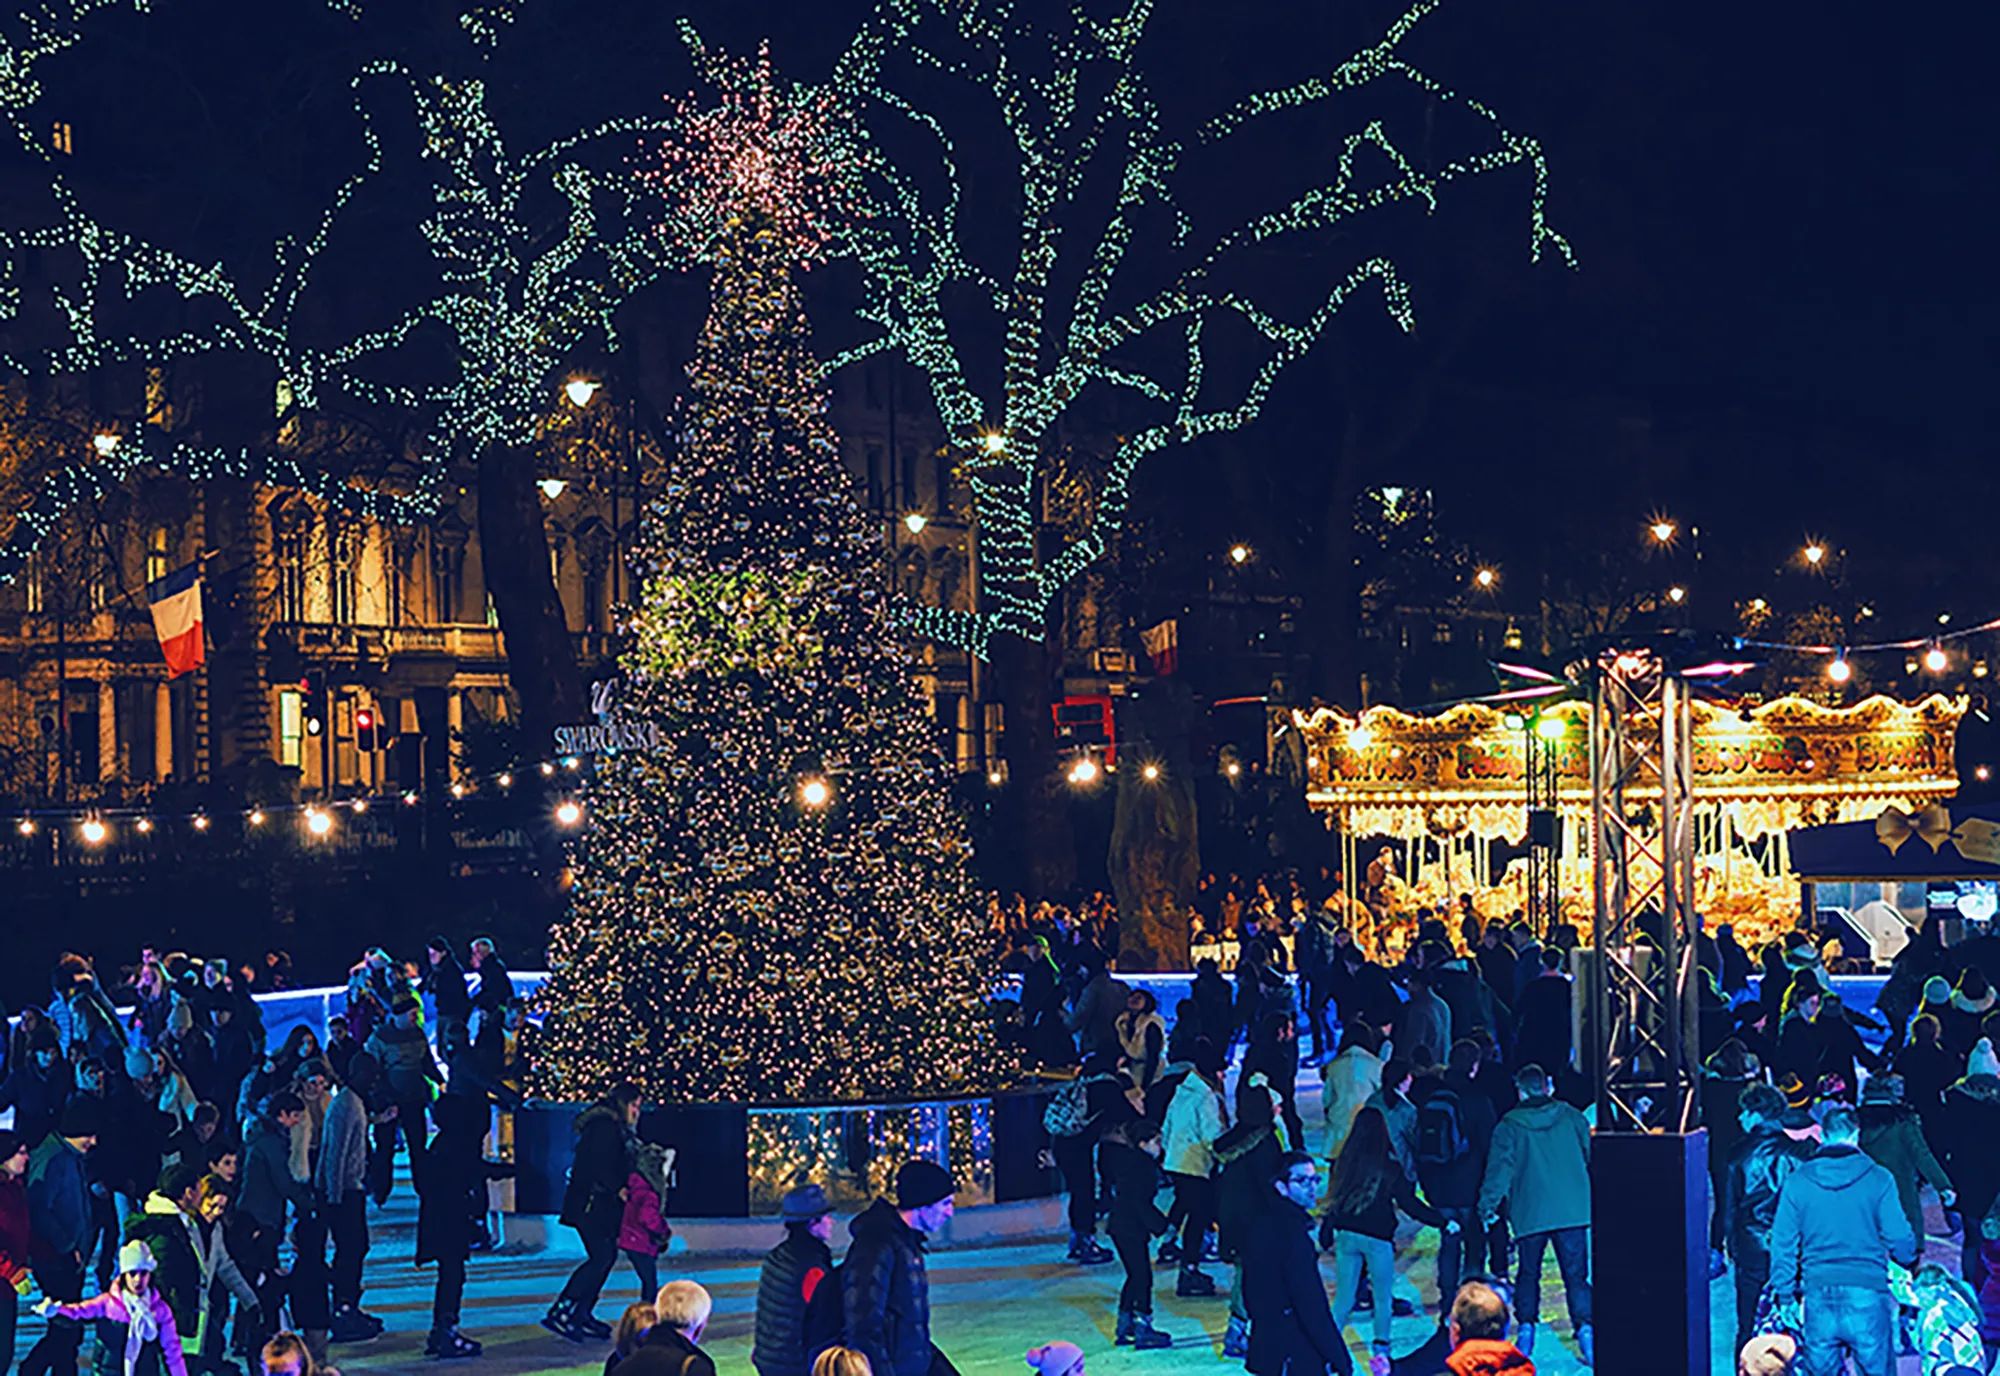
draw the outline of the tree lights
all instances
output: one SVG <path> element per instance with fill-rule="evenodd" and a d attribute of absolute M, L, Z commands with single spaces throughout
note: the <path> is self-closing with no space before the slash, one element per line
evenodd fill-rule
<path fill-rule="evenodd" d="M 883 0 L 838 62 L 824 93 L 840 116 L 829 123 L 830 164 L 860 185 L 865 212 L 838 238 L 864 271 L 866 340 L 830 361 L 832 369 L 879 352 L 898 352 L 925 374 L 947 432 L 957 437 L 979 524 L 982 606 L 974 613 L 923 607 L 910 613 L 919 631 L 981 654 L 999 630 L 1041 640 L 1046 609 L 1066 584 L 1099 556 L 1122 523 L 1134 470 L 1144 457 L 1169 445 L 1252 423 L 1280 373 L 1308 350 L 1357 291 L 1379 289 L 1390 316 L 1407 330 L 1413 319 L 1408 291 L 1389 257 L 1361 261 L 1300 319 L 1285 320 L 1220 280 L 1228 264 L 1285 236 L 1334 229 L 1367 212 L 1410 201 L 1433 207 L 1446 185 L 1514 166 L 1530 171 L 1529 254 L 1570 251 L 1543 216 L 1546 175 L 1539 144 L 1505 127 L 1491 110 L 1415 68 L 1398 47 L 1437 0 L 1418 0 L 1381 39 L 1320 78 L 1248 99 L 1198 132 L 1200 146 L 1224 145 L 1245 126 L 1282 111 L 1322 104 L 1377 82 L 1415 88 L 1431 101 L 1467 111 L 1487 130 L 1487 147 L 1455 157 L 1410 158 L 1377 121 L 1346 136 L 1332 180 L 1198 244 L 1172 190 L 1185 149 L 1165 134 L 1138 52 L 1153 6 L 1133 0 L 1105 15 L 1079 5 L 1042 28 L 1017 19 L 1013 6 L 931 0 Z M 898 87 L 891 67 L 937 73 L 968 86 L 997 112 L 1019 164 L 1018 257 L 1001 272 L 975 263 L 965 247 L 963 174 L 945 119 Z M 1051 553 L 1037 539 L 1037 500 L 1058 422 L 1089 388 L 1132 394 L 1156 416 L 1124 436 L 1108 459 L 1081 532 Z M 946 299 L 970 293 L 991 301 L 1003 320 L 1004 372 L 991 396 L 976 391 L 947 322 Z M 1227 321 L 1255 339 L 1250 377 L 1230 396 L 1205 379 L 1212 331 Z M 1153 223 L 1176 225 L 1177 276 L 1145 288 L 1123 271 L 1139 237 Z M 899 163 L 889 152 L 908 137 L 927 146 Z M 1100 182 L 1119 188 L 1107 215 L 1095 200 Z M 690 29 L 683 29 L 699 60 L 707 56 Z"/>
<path fill-rule="evenodd" d="M 881 581 L 881 530 L 855 506 L 826 413 L 794 271 L 821 258 L 845 222 L 826 154 L 831 114 L 772 85 L 767 65 L 709 63 L 725 97 L 707 112 L 675 104 L 676 142 L 663 151 L 655 178 L 673 222 L 712 263 L 711 309 L 689 369 L 690 401 L 679 461 L 642 557 L 651 571 L 631 617 L 625 710 L 658 726 L 658 748 L 601 755 L 589 797 L 592 824 L 576 844 L 571 915 L 553 931 L 534 1073 L 542 1094 L 586 1099 L 627 1078 L 664 1100 L 820 1101 L 937 1095 L 988 1081 L 1002 1071 L 988 1028 L 966 841 Z"/>

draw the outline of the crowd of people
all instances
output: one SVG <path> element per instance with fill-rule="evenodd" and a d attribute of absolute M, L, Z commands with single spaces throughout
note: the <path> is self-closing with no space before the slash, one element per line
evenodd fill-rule
<path fill-rule="evenodd" d="M 239 1359 L 306 1376 L 328 1361 L 329 1344 L 370 1341 L 384 1326 L 361 1306 L 371 1203 L 388 1199 L 400 1141 L 420 1200 L 415 1260 L 438 1267 L 428 1356 L 475 1357 L 481 1346 L 458 1330 L 466 1257 L 486 1239 L 487 1178 L 506 1169 L 484 1158 L 491 1106 L 518 1103 L 513 1073 L 519 1017 L 506 967 L 489 939 L 472 942 L 468 969 L 445 938 L 432 937 L 419 964 L 370 949 L 351 971 L 343 1015 L 330 1018 L 327 1037 L 298 1025 L 272 1049 L 253 990 L 260 972 L 282 987 L 283 960 L 245 967 L 148 950 L 114 989 L 102 988 L 89 958 L 64 954 L 45 1003 L 23 1009 L 5 1043 L 0 1109 L 12 1109 L 14 1126 L 0 1134 L 0 1308 L 0 1376 L 12 1369 L 21 1298 L 38 1291 L 48 1328 L 19 1364 L 25 1376 L 74 1376 L 86 1337 L 97 1342 L 95 1371 L 122 1353 L 125 1373 L 232 1374 Z"/>

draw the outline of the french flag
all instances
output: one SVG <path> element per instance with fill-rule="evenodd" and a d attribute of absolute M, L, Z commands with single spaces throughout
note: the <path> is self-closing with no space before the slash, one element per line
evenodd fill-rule
<path fill-rule="evenodd" d="M 198 563 L 191 563 L 147 584 L 148 602 L 171 679 L 199 668 L 204 662 L 203 618 L 200 567 Z"/>

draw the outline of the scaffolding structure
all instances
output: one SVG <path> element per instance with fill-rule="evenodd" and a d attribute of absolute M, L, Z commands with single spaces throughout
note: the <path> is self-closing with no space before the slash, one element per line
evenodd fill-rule
<path fill-rule="evenodd" d="M 1695 909 L 1691 690 L 1680 669 L 1656 648 L 1640 645 L 1605 649 L 1591 666 L 1590 801 L 1596 960 L 1590 987 L 1598 1131 L 1691 1133 L 1699 1124 L 1697 1001 L 1699 917 Z"/>
<path fill-rule="evenodd" d="M 1559 740 L 1542 735 L 1539 718 L 1527 724 L 1524 756 L 1527 809 L 1527 917 L 1531 930 L 1546 942 L 1561 919 L 1561 864 L 1562 821 L 1558 794 L 1559 776 L 1557 760 Z"/>

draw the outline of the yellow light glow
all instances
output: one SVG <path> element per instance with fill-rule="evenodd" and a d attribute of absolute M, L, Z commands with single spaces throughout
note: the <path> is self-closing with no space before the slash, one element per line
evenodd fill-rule
<path fill-rule="evenodd" d="M 903 522 L 907 530 L 912 534 L 919 534 L 927 527 L 928 519 L 923 513 L 912 511 L 903 517 Z"/>
<path fill-rule="evenodd" d="M 260 809 L 251 811 L 248 817 L 249 824 L 253 826 L 261 826 L 265 819 L 265 813 Z"/>
<path fill-rule="evenodd" d="M 121 438 L 118 434 L 110 432 L 100 432 L 93 436 L 93 447 L 99 455 L 108 458 L 116 452 L 121 443 Z"/>
<path fill-rule="evenodd" d="M 1656 541 L 1662 544 L 1670 543 L 1677 532 L 1677 525 L 1670 520 L 1662 519 L 1656 519 L 1649 527 L 1650 533 Z"/>
<path fill-rule="evenodd" d="M 153 822 L 148 818 L 140 818 L 136 824 L 136 829 L 142 834 L 149 834 L 153 829 Z"/>
<path fill-rule="evenodd" d="M 499 786 L 503 789 L 510 789 L 514 781 L 511 773 L 502 773 L 497 780 Z"/>
<path fill-rule="evenodd" d="M 1083 786 L 1093 783 L 1099 775 L 1099 767 L 1087 755 L 1076 760 L 1067 777 L 1072 784 Z"/>
<path fill-rule="evenodd" d="M 108 829 L 102 821 L 96 818 L 88 818 L 81 825 L 81 836 L 87 844 L 94 846 L 102 843 L 108 837 Z"/>
<path fill-rule="evenodd" d="M 1681 603 L 1686 599 L 1687 593 L 1685 588 L 1677 585 L 1669 589 L 1667 595 L 1670 601 L 1677 605 Z"/>
<path fill-rule="evenodd" d="M 1803 556 L 1808 565 L 1816 567 L 1822 563 L 1827 552 L 1824 546 L 1816 542 L 1807 544 L 1802 551 Z"/>
<path fill-rule="evenodd" d="M 1142 777 L 1149 781 L 1157 780 L 1160 773 L 1158 766 L 1152 763 L 1148 763 L 1142 767 Z"/>
<path fill-rule="evenodd" d="M 369 805 L 368 800 L 363 798 L 358 798 L 352 801 L 351 807 L 352 811 L 358 815 L 367 813 Z"/>
<path fill-rule="evenodd" d="M 1492 567 L 1482 567 L 1475 573 L 1475 581 L 1481 589 L 1491 589 L 1497 583 L 1498 577 L 1497 573 Z"/>
<path fill-rule="evenodd" d="M 192 822 L 197 831 L 205 831 L 208 827 L 210 823 L 208 818 L 204 815 L 197 815 Z"/>
<path fill-rule="evenodd" d="M 557 806 L 554 813 L 557 822 L 564 827 L 573 827 L 579 823 L 583 814 L 581 806 L 573 800 L 565 800 Z"/>
<path fill-rule="evenodd" d="M 462 799 L 467 791 L 465 785 L 461 783 L 453 783 L 450 790 L 454 799 Z"/>
<path fill-rule="evenodd" d="M 602 384 L 595 380 L 583 377 L 569 379 L 565 386 L 565 393 L 570 403 L 581 409 L 589 405 Z"/>
<path fill-rule="evenodd" d="M 1232 562 L 1240 565 L 1246 562 L 1250 556 L 1250 550 L 1248 546 L 1240 543 L 1232 546 L 1228 554 Z"/>
<path fill-rule="evenodd" d="M 998 787 L 1003 783 L 1003 775 L 999 771 L 995 770 L 988 773 L 987 778 L 990 786 Z"/>
<path fill-rule="evenodd" d="M 1545 740 L 1559 739 L 1565 734 L 1566 724 L 1561 718 L 1553 716 L 1542 716 L 1536 722 L 1535 729 L 1538 736 Z"/>
<path fill-rule="evenodd" d="M 538 480 L 536 485 L 546 499 L 553 501 L 561 497 L 567 486 L 566 480 L 556 477 L 549 477 Z"/>
<path fill-rule="evenodd" d="M 1751 611 L 1758 613 L 1765 613 L 1768 609 L 1768 604 L 1766 600 L 1760 597 L 1751 600 L 1749 604 Z"/>
<path fill-rule="evenodd" d="M 981 437 L 981 441 L 988 454 L 997 455 L 1003 452 L 1007 446 L 1007 439 L 1003 433 L 995 431 L 986 433 Z"/>
<path fill-rule="evenodd" d="M 1827 675 L 1830 680 L 1836 683 L 1846 683 L 1852 677 L 1852 668 L 1843 656 L 1835 658 L 1829 665 L 1827 669 Z"/>
<path fill-rule="evenodd" d="M 1949 656 L 1942 646 L 1933 644 L 1924 656 L 1924 665 L 1927 670 L 1933 673 L 1942 673 L 1949 667 Z"/>
<path fill-rule="evenodd" d="M 23 836 L 32 836 L 36 830 L 36 823 L 30 818 L 22 818 L 17 824 L 17 832 Z"/>
<path fill-rule="evenodd" d="M 1373 738 L 1371 733 L 1364 727 L 1357 726 L 1348 732 L 1346 742 L 1349 748 L 1356 751 L 1366 750 L 1372 743 Z M 1230 771 L 1234 772 L 1234 764 Z"/>
<path fill-rule="evenodd" d="M 1240 773 L 1240 765 L 1233 761 L 1226 765 L 1225 772 L 1230 777 L 1237 777 Z"/>
<path fill-rule="evenodd" d="M 308 809 L 306 815 L 306 825 L 309 832 L 316 837 L 324 837 L 331 831 L 333 823 L 330 814 L 316 809 Z"/>
<path fill-rule="evenodd" d="M 809 777 L 801 783 L 798 796 L 804 805 L 811 808 L 818 808 L 824 806 L 830 798 L 832 792 L 826 780 L 816 777 Z"/>

